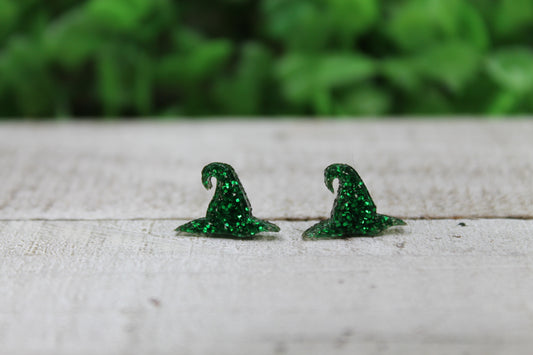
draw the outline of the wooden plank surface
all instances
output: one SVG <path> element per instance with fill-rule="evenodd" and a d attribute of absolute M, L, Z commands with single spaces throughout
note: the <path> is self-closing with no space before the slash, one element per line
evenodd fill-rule
<path fill-rule="evenodd" d="M 409 121 L 394 120 L 351 122 L 302 121 L 123 123 L 0 124 L 0 354 L 367 354 L 531 354 L 533 339 L 533 121 Z M 303 242 L 300 234 L 319 217 L 328 216 L 334 197 L 323 185 L 323 169 L 333 161 L 354 164 L 370 189 L 380 212 L 407 218 L 408 225 L 375 238 Z M 212 194 L 200 185 L 200 170 L 210 161 L 225 161 L 236 167 L 258 217 L 274 219 L 282 232 L 244 241 L 176 235 L 173 229 L 185 220 L 202 216 Z"/>
<path fill-rule="evenodd" d="M 311 222 L 280 222 L 281 233 L 249 241 L 176 236 L 171 230 L 181 221 L 14 221 L 1 223 L 2 238 L 0 283 L 3 289 L 0 307 L 0 349 L 2 354 L 172 354 L 328 354 L 332 353 L 409 354 L 529 354 L 533 346 L 533 237 L 533 224 L 529 221 L 498 220 L 463 220 L 467 226 L 461 227 L 456 220 L 408 221 L 408 226 L 381 237 L 322 241 L 303 241 L 299 235 Z"/>
<path fill-rule="evenodd" d="M 268 218 L 323 217 L 329 213 L 333 197 L 323 185 L 323 170 L 329 163 L 340 162 L 354 165 L 367 184 L 382 212 L 407 218 L 488 217 L 533 217 L 533 121 L 392 121 L 339 121 L 226 122 L 178 123 L 54 124 L 1 125 L 0 130 L 0 182 L 0 218 L 189 218 L 203 214 L 211 195 L 204 190 L 200 182 L 200 170 L 211 161 L 223 161 L 233 165 L 245 186 L 257 214 Z"/>

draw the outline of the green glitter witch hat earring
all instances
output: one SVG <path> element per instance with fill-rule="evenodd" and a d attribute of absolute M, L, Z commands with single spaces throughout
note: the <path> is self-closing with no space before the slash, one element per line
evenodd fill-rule
<path fill-rule="evenodd" d="M 374 203 L 365 185 L 359 175 L 351 166 L 344 164 L 332 164 L 325 169 L 324 174 L 326 187 L 333 193 L 333 180 L 338 179 L 339 183 L 337 195 L 331 213 L 331 217 L 312 226 L 303 233 L 303 237 L 308 238 L 338 238 L 356 236 L 374 236 L 392 226 L 407 224 L 399 218 L 378 214 Z"/>
<path fill-rule="evenodd" d="M 215 193 L 207 209 L 206 217 L 194 220 L 178 227 L 176 231 L 184 232 L 194 234 L 202 234 L 210 236 L 241 238 L 251 237 L 260 232 L 279 232 L 279 227 L 269 222 L 255 218 L 252 214 L 252 209 L 249 200 L 235 171 L 230 165 L 218 162 L 214 162 L 204 167 L 202 171 L 202 183 L 206 189 L 210 189 L 212 186 L 211 178 L 216 178 L 217 182 Z"/>

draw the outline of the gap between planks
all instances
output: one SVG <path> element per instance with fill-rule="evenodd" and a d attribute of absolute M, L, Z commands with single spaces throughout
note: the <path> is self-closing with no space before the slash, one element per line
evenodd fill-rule
<path fill-rule="evenodd" d="M 147 218 L 143 217 L 121 218 L 0 218 L 0 222 L 38 221 L 56 221 L 60 222 L 95 221 L 145 221 L 149 220 L 156 221 L 169 221 L 174 220 L 178 221 L 189 220 L 193 220 L 200 217 L 196 216 L 197 217 L 175 217 Z M 497 219 L 520 220 L 533 220 L 533 216 L 522 215 L 500 216 L 495 215 L 493 216 L 418 216 L 414 217 L 410 216 L 396 216 L 395 217 L 406 220 L 459 220 L 463 219 L 468 220 L 492 220 Z M 296 222 L 318 221 L 325 220 L 329 217 L 319 216 L 286 218 L 288 217 L 265 217 L 261 216 L 261 219 L 272 221 Z"/>

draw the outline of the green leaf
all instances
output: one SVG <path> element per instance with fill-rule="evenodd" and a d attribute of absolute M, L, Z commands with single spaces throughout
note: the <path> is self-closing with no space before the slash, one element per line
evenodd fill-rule
<path fill-rule="evenodd" d="M 265 99 L 264 91 L 272 73 L 272 56 L 265 48 L 257 44 L 248 44 L 243 48 L 242 57 L 238 64 L 237 70 L 234 75 L 224 78 L 217 82 L 215 89 L 215 95 L 219 104 L 223 108 L 223 112 L 236 115 L 246 115 L 261 114 L 261 104 Z"/>
<path fill-rule="evenodd" d="M 392 84 L 400 89 L 414 93 L 420 88 L 422 80 L 421 76 L 407 58 L 391 58 L 383 60 L 380 64 L 380 71 Z"/>
<path fill-rule="evenodd" d="M 149 115 L 152 107 L 153 76 L 153 61 L 144 53 L 140 52 L 136 52 L 134 57 L 135 61 L 134 65 L 135 65 L 133 89 L 133 105 L 138 113 L 144 115 Z"/>
<path fill-rule="evenodd" d="M 354 54 L 353 55 L 345 54 L 336 55 L 332 54 L 324 57 L 318 63 L 317 71 L 315 74 L 316 84 L 325 88 L 332 88 L 347 84 L 353 83 L 357 81 L 365 80 L 374 74 L 376 69 L 374 62 L 370 59 L 366 57 Z"/>
<path fill-rule="evenodd" d="M 103 39 L 95 33 L 90 23 L 83 12 L 78 9 L 64 15 L 55 25 L 48 28 L 44 37 L 44 49 L 48 58 L 59 63 L 69 69 L 76 70 L 89 60 L 95 58 L 101 47 L 103 42 L 108 40 L 107 38 Z"/>
<path fill-rule="evenodd" d="M 414 57 L 411 64 L 415 70 L 428 79 L 435 80 L 446 85 L 452 91 L 457 92 L 461 91 L 466 84 L 477 75 L 479 68 L 479 64 L 482 57 L 478 50 L 466 43 L 460 42 L 450 42 L 443 44 L 439 44 L 432 47 L 419 55 Z"/>
<path fill-rule="evenodd" d="M 107 48 L 99 53 L 97 65 L 98 91 L 106 116 L 116 116 L 119 112 L 124 100 L 125 90 L 120 73 L 121 72 L 120 61 L 113 53 L 111 49 Z"/>
<path fill-rule="evenodd" d="M 376 67 L 373 61 L 363 56 L 352 54 L 333 54 L 317 57 L 294 54 L 282 59 L 279 63 L 277 73 L 280 80 L 284 94 L 288 101 L 299 104 L 314 103 L 316 107 L 327 107 L 329 106 L 327 97 L 333 89 L 340 87 L 357 83 L 365 80 L 373 76 L 376 72 Z"/>
<path fill-rule="evenodd" d="M 270 36 L 285 43 L 288 48 L 300 51 L 314 51 L 325 48 L 332 43 L 338 44 L 347 49 L 351 48 L 355 39 L 374 25 L 379 17 L 379 10 L 377 0 L 296 0 L 292 1 L 278 0 L 264 0 L 263 5 L 263 11 L 267 19 L 266 30 Z"/>
<path fill-rule="evenodd" d="M 150 0 L 91 0 L 87 6 L 88 15 L 95 21 L 111 29 L 123 31 L 129 31 L 134 29 L 138 25 L 141 18 L 148 13 L 152 5 Z"/>
<path fill-rule="evenodd" d="M 335 38 L 339 38 L 340 42 L 347 48 L 350 48 L 353 42 L 356 37 L 370 28 L 375 24 L 379 16 L 379 10 L 377 0 L 323 0 L 327 5 L 327 9 L 324 15 L 328 18 L 329 22 L 328 26 L 332 32 L 330 36 Z"/>
<path fill-rule="evenodd" d="M 408 51 L 424 50 L 428 46 L 434 45 L 453 40 L 461 40 L 481 49 L 488 46 L 488 35 L 484 21 L 478 11 L 465 1 L 455 0 L 411 0 L 392 7 L 392 18 L 387 23 L 386 32 L 399 48 Z"/>
<path fill-rule="evenodd" d="M 412 95 L 405 98 L 402 104 L 404 112 L 411 115 L 442 115 L 456 113 L 454 110 L 453 102 L 442 93 L 442 91 L 433 86 L 428 85 L 420 89 L 422 90 L 416 95 Z"/>
<path fill-rule="evenodd" d="M 11 29 L 17 19 L 19 12 L 19 8 L 14 0 L 3 0 L 0 3 L 0 41 L 4 35 Z"/>
<path fill-rule="evenodd" d="M 520 93 L 523 93 L 533 89 L 533 51 L 528 48 L 515 47 L 517 48 L 511 48 L 503 49 L 495 53 L 488 58 L 486 67 L 488 73 L 493 80 L 501 86 L 508 90 Z"/>
<path fill-rule="evenodd" d="M 458 14 L 459 18 L 459 39 L 468 43 L 480 50 L 486 50 L 490 44 L 490 37 L 488 29 L 484 19 L 479 11 L 473 6 L 467 2 L 463 2 L 461 5 L 461 9 Z"/>
<path fill-rule="evenodd" d="M 4 48 L 0 57 L 0 90 L 5 92 L 0 92 L 0 96 L 7 95 L 13 99 L 13 104 L 21 115 L 28 117 L 41 116 L 53 111 L 54 107 L 54 95 L 56 91 L 54 87 L 54 82 L 47 67 L 46 59 L 44 55 L 39 42 L 31 42 L 23 38 L 16 38 L 9 42 L 9 44 Z"/>
<path fill-rule="evenodd" d="M 499 3 L 499 7 L 495 14 L 496 14 L 495 23 L 495 28 L 498 35 L 505 37 L 510 36 L 526 28 L 531 28 L 533 23 L 533 2 L 530 0 L 501 0 Z"/>
<path fill-rule="evenodd" d="M 385 114 L 390 109 L 391 103 L 391 96 L 381 88 L 374 86 L 364 86 L 350 91 L 336 106 L 336 113 L 341 115 L 350 116 L 360 115 L 367 116 L 373 116 Z"/>
<path fill-rule="evenodd" d="M 391 12 L 392 16 L 387 23 L 386 30 L 392 40 L 402 49 L 409 51 L 424 47 L 434 42 L 438 38 L 447 37 L 453 30 L 453 7 L 458 2 L 453 0 L 435 0 L 431 1 L 419 0 L 415 0 L 402 3 L 393 7 Z"/>
<path fill-rule="evenodd" d="M 265 31 L 269 36 L 282 42 L 290 49 L 302 51 L 313 51 L 325 47 L 328 37 L 330 29 L 328 19 L 324 14 L 324 6 L 320 6 L 316 1 L 300 0 L 287 1 L 285 0 L 265 0 L 262 4 L 263 12 L 267 20 L 265 24 Z"/>
<path fill-rule="evenodd" d="M 209 77 L 219 70 L 225 64 L 232 52 L 233 48 L 231 42 L 222 39 L 220 40 L 200 40 L 195 44 L 187 48 L 184 52 L 178 51 L 163 58 L 158 67 L 158 76 L 162 82 L 170 83 L 177 82 L 192 84 L 200 84 L 200 81 Z"/>

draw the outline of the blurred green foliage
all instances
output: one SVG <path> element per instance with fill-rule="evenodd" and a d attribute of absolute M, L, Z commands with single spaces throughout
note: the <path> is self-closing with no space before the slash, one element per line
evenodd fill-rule
<path fill-rule="evenodd" d="M 520 114 L 533 113 L 533 0 L 198 0 L 189 2 L 164 0 L 0 0 L 0 116 L 7 117 L 264 115 L 311 115 L 334 116 L 423 114 Z"/>

